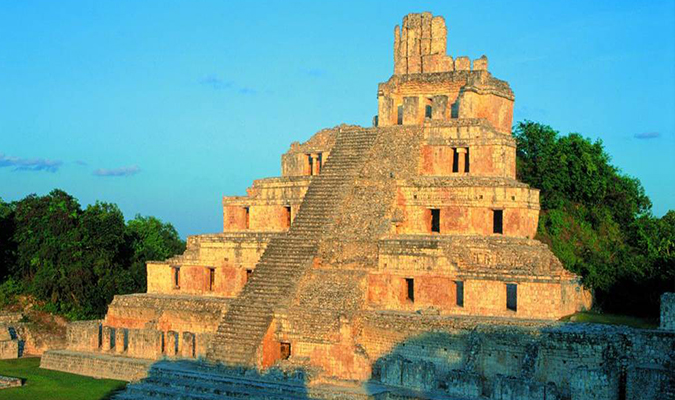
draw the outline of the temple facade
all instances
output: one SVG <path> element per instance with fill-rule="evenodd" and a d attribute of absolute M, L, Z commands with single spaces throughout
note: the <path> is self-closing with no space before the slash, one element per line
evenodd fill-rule
<path fill-rule="evenodd" d="M 262 368 L 281 365 L 310 371 L 313 383 L 368 381 L 377 371 L 377 361 L 407 340 L 429 330 L 455 331 L 483 323 L 494 325 L 545 326 L 562 317 L 590 307 L 591 296 L 582 286 L 578 276 L 566 271 L 548 247 L 535 239 L 539 214 L 539 190 L 516 180 L 516 142 L 512 134 L 514 95 L 508 83 L 491 76 L 486 56 L 474 60 L 446 55 L 447 31 L 444 18 L 423 13 L 407 15 L 394 32 L 394 75 L 377 87 L 378 112 L 371 127 L 342 125 L 320 131 L 303 143 L 294 142 L 281 158 L 281 176 L 255 180 L 245 196 L 223 197 L 223 232 L 189 237 L 185 254 L 147 264 L 147 293 L 116 296 L 104 320 L 75 324 L 69 329 L 69 348 L 63 354 L 102 353 L 146 360 L 164 358 L 204 358 L 207 362 Z M 60 370 L 57 353 L 43 359 L 43 366 Z"/>

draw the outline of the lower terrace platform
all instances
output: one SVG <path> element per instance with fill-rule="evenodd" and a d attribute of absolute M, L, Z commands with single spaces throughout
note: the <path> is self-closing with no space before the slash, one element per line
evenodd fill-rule
<path fill-rule="evenodd" d="M 45 352 L 41 359 L 40 368 L 82 375 L 102 379 L 111 379 L 127 381 L 137 381 L 147 376 L 147 372 L 155 360 L 134 358 L 130 357 L 89 352 L 79 352 L 68 350 L 51 350 Z"/>

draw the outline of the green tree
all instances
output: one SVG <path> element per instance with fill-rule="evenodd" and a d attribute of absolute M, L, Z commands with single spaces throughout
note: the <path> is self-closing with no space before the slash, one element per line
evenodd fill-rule
<path fill-rule="evenodd" d="M 14 203 L 7 203 L 0 197 L 0 281 L 3 281 L 8 275 L 15 262 L 16 254 L 16 244 L 13 237 L 15 229 L 14 222 Z"/>
<path fill-rule="evenodd" d="M 81 256 L 78 225 L 81 208 L 76 199 L 61 190 L 54 190 L 45 196 L 30 195 L 16 203 L 14 240 L 17 244 L 17 257 L 16 264 L 12 269 L 12 274 L 30 287 L 30 292 L 39 299 L 55 304 L 69 304 L 74 294 L 69 290 L 68 281 L 70 277 L 66 266 L 77 264 L 78 260 Z"/>
<path fill-rule="evenodd" d="M 517 143 L 517 171 L 519 179 L 541 190 L 541 213 L 537 238 L 549 244 L 552 250 L 561 260 L 567 269 L 582 276 L 585 285 L 594 290 L 597 305 L 606 310 L 636 314 L 655 314 L 658 310 L 658 296 L 669 287 L 672 291 L 673 269 L 672 246 L 675 215 L 668 214 L 661 219 L 654 218 L 650 213 L 651 203 L 639 181 L 623 174 L 612 163 L 600 140 L 594 142 L 575 133 L 563 136 L 549 126 L 529 121 L 518 123 L 514 132 Z"/>
<path fill-rule="evenodd" d="M 73 293 L 75 317 L 89 317 L 102 315 L 105 311 L 107 305 L 115 294 L 131 292 L 135 287 L 129 272 L 129 258 L 125 240 L 125 224 L 123 214 L 115 204 L 98 202 L 93 205 L 88 206 L 81 215 L 79 223 L 80 241 L 80 250 L 81 254 L 76 263 L 70 266 L 65 266 L 69 271 L 69 290 Z"/>
<path fill-rule="evenodd" d="M 144 291 L 147 287 L 147 282 L 146 269 L 145 265 L 147 261 L 160 261 L 181 253 L 185 250 L 185 242 L 181 240 L 175 228 L 169 223 L 164 223 L 160 220 L 154 217 L 145 217 L 137 214 L 134 219 L 127 222 L 127 228 L 126 233 L 128 242 L 132 250 L 133 254 L 131 261 L 131 273 L 139 291 Z"/>

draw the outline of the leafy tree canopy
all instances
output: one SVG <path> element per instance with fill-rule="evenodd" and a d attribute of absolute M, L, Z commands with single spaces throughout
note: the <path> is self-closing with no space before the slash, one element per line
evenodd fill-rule
<path fill-rule="evenodd" d="M 514 133 L 517 143 L 517 171 L 519 179 L 541 190 L 541 212 L 537 238 L 547 243 L 568 269 L 582 276 L 584 284 L 595 291 L 597 305 L 605 310 L 640 315 L 655 315 L 658 311 L 658 298 L 666 290 L 673 290 L 675 263 L 672 255 L 675 238 L 675 212 L 671 211 L 662 218 L 654 218 L 651 213 L 651 203 L 638 179 L 624 175 L 612 163 L 600 140 L 594 142 L 575 133 L 563 136 L 549 126 L 529 121 L 517 123 Z"/>
<path fill-rule="evenodd" d="M 0 258 L 3 283 L 0 287 L 0 300 L 7 301 L 11 296 L 19 293 L 28 294 L 45 303 L 48 309 L 75 318 L 101 317 L 115 294 L 142 292 L 146 288 L 145 261 L 153 259 L 164 259 L 184 251 L 185 245 L 171 224 L 163 222 L 154 217 L 137 217 L 125 224 L 124 215 L 115 204 L 100 202 L 88 206 L 83 210 L 75 198 L 61 190 L 55 190 L 44 196 L 30 195 L 14 203 L 0 202 Z"/>

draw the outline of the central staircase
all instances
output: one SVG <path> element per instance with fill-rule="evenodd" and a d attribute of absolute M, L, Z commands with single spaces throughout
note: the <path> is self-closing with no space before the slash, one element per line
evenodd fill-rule
<path fill-rule="evenodd" d="M 313 177 L 297 214 L 287 234 L 271 239 L 248 282 L 239 296 L 233 300 L 221 319 L 216 336 L 207 354 L 207 359 L 230 365 L 255 365 L 257 351 L 271 323 L 275 309 L 293 296 L 297 285 L 301 278 L 311 266 L 323 234 L 333 226 L 343 203 L 353 187 L 356 178 L 364 165 L 377 136 L 377 129 L 353 128 L 344 128 L 338 132 L 335 144 L 320 174 Z"/>

